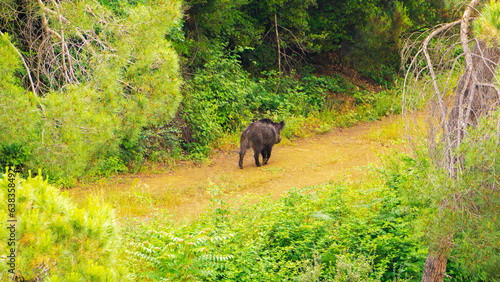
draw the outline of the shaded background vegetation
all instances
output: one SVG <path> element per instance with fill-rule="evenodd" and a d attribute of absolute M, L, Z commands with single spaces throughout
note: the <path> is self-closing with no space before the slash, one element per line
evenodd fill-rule
<path fill-rule="evenodd" d="M 185 148 L 192 152 L 207 152 L 211 141 L 215 139 L 223 132 L 233 132 L 252 120 L 263 116 L 280 118 L 307 117 L 313 113 L 330 111 L 344 102 L 337 94 L 349 97 L 356 97 L 357 105 L 370 103 L 379 104 L 368 92 L 359 92 L 368 86 L 355 80 L 346 80 L 341 76 L 358 77 L 357 72 L 370 84 L 392 86 L 399 73 L 400 62 L 399 55 L 401 34 L 425 28 L 441 21 L 449 15 L 445 3 L 440 1 L 226 1 L 186 1 L 186 16 L 179 29 L 183 36 L 171 36 L 174 45 L 182 57 L 186 81 L 184 106 L 180 113 L 190 130 L 185 138 Z M 205 103 L 206 113 L 197 115 L 196 111 L 197 103 Z M 207 115 L 213 118 L 208 123 Z"/>

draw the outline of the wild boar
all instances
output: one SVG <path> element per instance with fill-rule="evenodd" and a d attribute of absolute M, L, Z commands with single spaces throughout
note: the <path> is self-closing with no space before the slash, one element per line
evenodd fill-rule
<path fill-rule="evenodd" d="M 243 130 L 240 141 L 239 166 L 243 170 L 243 159 L 247 149 L 252 147 L 254 151 L 254 156 L 257 167 L 261 166 L 259 159 L 259 154 L 262 154 L 264 164 L 267 164 L 270 157 L 273 145 L 279 143 L 281 140 L 280 132 L 285 125 L 284 121 L 276 123 L 269 119 L 262 119 L 252 123 Z"/>

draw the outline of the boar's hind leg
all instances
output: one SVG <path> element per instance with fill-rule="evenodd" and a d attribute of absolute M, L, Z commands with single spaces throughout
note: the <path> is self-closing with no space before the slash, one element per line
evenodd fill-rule
<path fill-rule="evenodd" d="M 270 157 L 271 153 L 271 148 L 270 146 L 266 146 L 262 151 L 263 161 L 264 165 L 265 163 L 266 165 Z"/>
<path fill-rule="evenodd" d="M 240 169 L 243 169 L 243 162 L 244 156 L 246 152 L 246 150 L 241 150 L 239 153 L 239 165 Z"/>
<path fill-rule="evenodd" d="M 260 167 L 261 165 L 259 161 L 259 156 L 262 152 L 262 148 L 254 148 L 254 154 L 255 162 L 257 167 Z"/>
<path fill-rule="evenodd" d="M 240 146 L 239 157 L 240 155 L 239 162 L 239 166 L 242 170 L 243 168 L 243 162 L 244 156 L 248 148 L 249 150 L 250 146 L 250 141 L 246 135 L 248 134 L 244 131 L 242 134 L 240 141 Z"/>
<path fill-rule="evenodd" d="M 261 165 L 259 161 L 259 157 L 260 153 L 258 152 L 257 151 L 254 155 L 255 161 L 257 167 L 260 167 Z"/>

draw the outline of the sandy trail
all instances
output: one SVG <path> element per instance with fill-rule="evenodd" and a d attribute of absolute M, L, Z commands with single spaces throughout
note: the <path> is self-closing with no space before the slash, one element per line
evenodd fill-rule
<path fill-rule="evenodd" d="M 405 147 L 397 142 L 382 141 L 372 136 L 399 121 L 399 116 L 385 117 L 379 121 L 361 124 L 345 129 L 336 129 L 331 132 L 296 141 L 289 145 L 276 144 L 274 148 L 269 163 L 259 168 L 255 166 L 252 149 L 248 151 L 244 160 L 244 169 L 238 168 L 238 149 L 220 153 L 211 159 L 210 164 L 196 166 L 184 164 L 169 172 L 161 173 L 144 173 L 123 176 L 93 184 L 87 187 L 81 186 L 68 191 L 70 195 L 78 200 L 82 200 L 89 194 L 104 196 L 107 201 L 112 203 L 120 215 L 140 215 L 147 216 L 148 208 L 154 207 L 168 210 L 178 220 L 194 217 L 206 207 L 215 192 L 222 192 L 231 198 L 235 198 L 252 193 L 258 195 L 270 194 L 272 198 L 277 198 L 293 187 L 300 188 L 355 177 L 360 173 L 357 168 L 381 162 L 379 156 L 395 150 L 402 151 Z M 132 207 L 138 205 L 144 208 Z"/>

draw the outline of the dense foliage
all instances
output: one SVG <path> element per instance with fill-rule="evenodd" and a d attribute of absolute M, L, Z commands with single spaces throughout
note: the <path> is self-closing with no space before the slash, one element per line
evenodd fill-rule
<path fill-rule="evenodd" d="M 82 208 L 75 207 L 72 201 L 40 176 L 24 179 L 12 175 L 4 174 L 0 181 L 0 199 L 4 204 L 9 199 L 15 199 L 15 230 L 0 228 L 0 252 L 3 258 L 0 267 L 0 280 L 7 281 L 8 269 L 15 269 L 15 275 L 19 281 L 40 281 L 44 279 L 52 281 L 118 281 L 124 278 L 123 269 L 117 262 L 116 258 L 120 243 L 113 210 L 107 205 L 97 200 L 91 200 Z M 0 219 L 6 224 L 11 216 L 6 203 L 0 208 Z M 10 248 L 15 249 L 15 267 L 8 266 L 5 256 L 11 253 Z M 15 245 L 8 245 L 8 240 L 11 236 L 11 230 L 15 236 Z M 8 196 L 11 192 L 12 187 L 14 183 L 15 197 Z"/>
<path fill-rule="evenodd" d="M 35 171 L 41 168 L 54 179 L 69 186 L 75 177 L 86 175 L 97 175 L 111 171 L 127 171 L 126 164 L 142 161 L 142 148 L 139 141 L 144 128 L 159 126 L 171 120 L 181 100 L 178 57 L 164 36 L 180 20 L 180 3 L 176 1 L 153 1 L 122 6 L 123 15 L 117 15 L 94 1 L 81 1 L 77 3 L 67 2 L 53 2 L 24 7 L 24 2 L 18 5 L 19 12 L 33 13 L 32 20 L 42 25 L 36 32 L 62 33 L 64 37 L 51 36 L 41 43 L 31 37 L 26 39 L 22 29 L 17 29 L 18 18 L 2 18 L 2 28 L 13 34 L 2 33 L 0 39 L 0 89 L 0 165 L 19 164 L 23 166 L 25 175 L 28 169 Z M 46 69 L 23 64 L 34 60 L 43 54 L 50 56 L 55 52 L 60 52 L 60 56 L 56 56 L 54 65 Z M 19 73 L 25 73 L 26 66 L 32 70 L 34 82 L 24 89 L 25 81 L 19 79 Z M 33 46 L 22 45 L 27 39 L 33 39 Z M 29 50 L 40 44 L 38 53 Z M 59 15 L 65 19 L 62 23 L 58 19 Z M 73 58 L 56 61 L 66 56 Z M 47 11 L 58 10 L 55 15 Z M 26 58 L 19 56 L 26 51 Z M 63 66 L 57 68 L 57 61 Z M 63 69 L 67 71 L 59 73 Z"/>
<path fill-rule="evenodd" d="M 406 32 L 430 27 L 434 24 L 442 22 L 449 14 L 444 1 L 380 1 L 376 0 L 366 1 L 353 0 L 341 1 L 310 0 L 306 1 L 262 1 L 258 0 L 242 1 L 231 1 L 217 0 L 213 1 L 189 0 L 186 20 L 184 21 L 185 41 L 178 45 L 183 54 L 189 58 L 189 64 L 195 68 L 202 66 L 204 61 L 208 59 L 205 55 L 215 45 L 228 43 L 227 50 L 239 52 L 244 68 L 254 74 L 259 74 L 263 71 L 278 70 L 280 60 L 282 69 L 289 70 L 302 67 L 305 62 L 321 63 L 328 60 L 327 52 L 342 52 L 341 61 L 351 62 L 369 76 L 382 80 L 387 79 L 386 75 L 392 75 L 399 67 L 398 49 L 401 35 Z"/>

